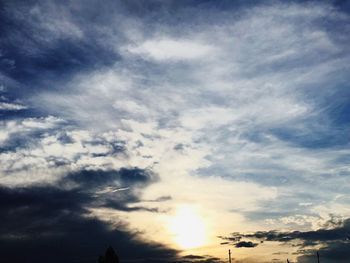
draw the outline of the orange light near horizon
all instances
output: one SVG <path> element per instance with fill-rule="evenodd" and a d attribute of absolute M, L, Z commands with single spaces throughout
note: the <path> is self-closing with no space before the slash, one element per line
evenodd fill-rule
<path fill-rule="evenodd" d="M 191 206 L 182 206 L 178 207 L 175 216 L 171 218 L 169 224 L 169 228 L 174 237 L 175 243 L 183 249 L 191 249 L 199 247 L 205 244 L 206 240 L 206 229 L 204 221 L 202 217 L 198 214 L 197 209 Z"/>

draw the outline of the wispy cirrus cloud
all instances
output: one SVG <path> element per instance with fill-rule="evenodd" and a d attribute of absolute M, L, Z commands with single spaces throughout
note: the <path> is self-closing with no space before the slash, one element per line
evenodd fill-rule
<path fill-rule="evenodd" d="M 15 111 L 20 110 L 27 109 L 27 107 L 23 105 L 17 103 L 5 102 L 0 102 L 0 110 L 4 110 Z"/>
<path fill-rule="evenodd" d="M 163 39 L 147 40 L 139 45 L 126 47 L 126 50 L 132 54 L 143 56 L 147 59 L 148 58 L 160 61 L 175 61 L 199 59 L 205 57 L 212 56 L 215 49 L 206 44 L 196 43 L 196 41 L 190 40 L 167 39 Z"/>
<path fill-rule="evenodd" d="M 8 187 L 32 187 L 38 184 L 55 185 L 71 174 L 81 171 L 105 171 L 136 168 L 155 172 L 161 179 L 140 189 L 140 204 L 129 207 L 110 202 L 116 211 L 117 222 L 121 218 L 129 221 L 131 225 L 145 231 L 147 238 L 155 238 L 146 233 L 147 226 L 124 213 L 148 213 L 143 205 L 162 196 L 172 196 L 159 204 L 159 211 L 171 211 L 180 203 L 193 203 L 197 205 L 216 233 L 225 231 L 234 224 L 239 231 L 272 227 L 313 229 L 328 219 L 330 213 L 340 214 L 345 217 L 350 215 L 350 208 L 347 201 L 349 165 L 348 134 L 349 93 L 347 87 L 349 64 L 348 14 L 340 10 L 338 6 L 323 2 L 289 3 L 281 2 L 239 5 L 234 8 L 228 4 L 227 10 L 207 3 L 194 7 L 174 3 L 170 13 L 166 10 L 172 3 L 156 4 L 118 1 L 101 6 L 95 1 L 70 3 L 66 6 L 54 1 L 46 3 L 22 4 L 15 8 L 13 3 L 7 3 L 2 13 L 2 19 L 24 26 L 27 35 L 17 28 L 3 31 L 1 59 L 14 62 L 14 67 L 2 64 L 1 82 L 9 99 L 0 105 L 13 113 L 1 122 L 0 140 L 1 184 Z M 110 217 L 105 210 L 96 208 L 92 212 L 102 220 Z M 213 225 L 222 216 L 230 218 L 217 230 Z M 96 190 L 97 194 L 109 194 L 114 191 L 108 186 Z M 152 222 L 161 222 L 159 215 L 152 215 Z M 254 242 L 240 245 L 254 247 Z"/>

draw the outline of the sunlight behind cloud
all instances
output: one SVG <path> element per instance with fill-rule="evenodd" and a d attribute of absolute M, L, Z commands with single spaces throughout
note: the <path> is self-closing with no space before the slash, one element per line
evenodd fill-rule
<path fill-rule="evenodd" d="M 170 219 L 169 224 L 169 228 L 174 237 L 174 240 L 177 245 L 184 249 L 189 249 L 196 248 L 205 244 L 206 238 L 206 229 L 204 221 L 199 214 L 197 210 L 193 207 L 188 205 L 184 205 L 177 208 L 175 216 Z"/>

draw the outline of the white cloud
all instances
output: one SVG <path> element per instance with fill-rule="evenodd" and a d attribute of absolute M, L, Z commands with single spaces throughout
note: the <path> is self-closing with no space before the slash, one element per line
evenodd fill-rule
<path fill-rule="evenodd" d="M 215 51 L 215 49 L 209 45 L 200 43 L 193 40 L 187 40 L 175 39 L 164 38 L 160 39 L 156 39 L 148 40 L 137 45 L 129 46 L 125 49 L 130 53 L 138 55 L 159 61 L 166 61 L 168 60 L 173 61 L 190 60 L 204 58 L 212 56 Z"/>
<path fill-rule="evenodd" d="M 4 151 L 0 153 L 0 184 L 10 186 L 25 186 L 33 184 L 54 183 L 69 172 L 85 169 L 101 169 L 105 170 L 114 169 L 119 169 L 123 167 L 130 167 L 127 163 L 126 154 L 123 150 L 120 138 L 116 133 L 108 133 L 98 134 L 91 132 L 69 128 L 66 127 L 64 131 L 61 131 L 59 126 L 54 127 L 50 125 L 44 126 L 52 128 L 50 131 L 45 129 L 43 124 L 34 126 L 35 121 L 32 119 L 24 121 L 16 127 L 15 132 L 8 132 L 6 139 L 16 136 L 16 139 L 26 135 L 26 132 L 38 132 L 40 129 L 46 131 L 39 136 L 37 135 L 31 137 L 29 142 L 24 145 L 16 145 L 14 150 Z M 30 130 L 23 129 L 25 122 L 31 122 Z M 119 143 L 121 146 L 120 150 L 114 149 Z M 53 116 L 48 118 L 52 120 Z"/>
<path fill-rule="evenodd" d="M 164 152 L 174 153 L 173 157 L 188 175 L 198 170 L 209 176 L 212 170 L 203 169 L 214 165 L 219 168 L 213 174 L 236 178 L 246 174 L 256 174 L 255 181 L 262 184 L 265 176 L 292 175 L 311 182 L 318 179 L 314 177 L 323 170 L 330 173 L 339 172 L 341 168 L 334 165 L 334 160 L 346 154 L 337 149 L 325 149 L 317 152 L 278 137 L 272 130 L 289 130 L 302 136 L 310 136 L 316 130 L 328 131 L 330 123 L 316 99 L 310 98 L 311 87 L 338 80 L 336 73 L 347 67 L 346 58 L 335 57 L 340 52 L 344 52 L 344 47 L 335 40 L 326 29 L 316 23 L 318 19 L 347 19 L 333 10 L 330 14 L 328 5 L 312 5 L 283 4 L 257 7 L 237 18 L 226 13 L 211 23 L 189 27 L 181 33 L 174 28 L 155 28 L 156 35 L 139 34 L 128 44 L 123 43 L 119 50 L 124 50 L 123 59 L 111 68 L 77 76 L 67 86 L 69 94 L 46 93 L 38 97 L 45 109 L 74 120 L 87 129 L 104 131 L 109 130 L 116 131 L 127 143 L 130 164 L 145 167 L 155 164 L 161 166 Z M 195 158 L 191 162 L 171 150 L 176 144 L 187 145 L 187 149 L 192 149 Z M 191 60 L 186 66 L 161 62 Z M 128 27 L 126 33 L 139 32 L 142 25 L 136 23 L 134 31 Z M 329 91 L 320 87 L 316 93 L 320 98 Z M 172 133 L 172 139 L 163 138 L 163 133 Z M 134 56 L 142 56 L 147 61 L 134 60 Z"/>
<path fill-rule="evenodd" d="M 52 116 L 47 116 L 49 117 L 30 118 L 18 119 L 6 121 L 0 121 L 0 145 L 3 143 L 13 135 L 16 134 L 21 134 L 24 136 L 32 132 L 49 129 L 53 128 L 57 128 L 59 125 L 64 123 L 63 119 Z"/>
<path fill-rule="evenodd" d="M 0 103 L 0 110 L 17 110 L 15 111 L 20 110 L 27 109 L 27 107 L 23 105 L 15 103 L 1 102 Z"/>

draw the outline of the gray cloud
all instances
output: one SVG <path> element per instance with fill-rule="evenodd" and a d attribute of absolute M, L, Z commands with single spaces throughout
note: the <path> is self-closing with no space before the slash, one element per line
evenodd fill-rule
<path fill-rule="evenodd" d="M 272 231 L 260 231 L 248 234 L 236 233 L 232 233 L 231 236 L 226 237 L 220 236 L 221 240 L 225 240 L 224 244 L 232 244 L 238 247 L 254 247 L 258 245 L 258 243 L 254 243 L 250 241 L 239 241 L 243 238 L 263 242 L 278 242 L 286 244 L 290 243 L 300 248 L 296 253 L 298 255 L 298 262 L 314 262 L 316 250 L 319 250 L 320 257 L 328 262 L 344 262 L 350 259 L 350 253 L 345 252 L 350 248 L 350 219 L 347 219 L 341 222 L 333 219 L 327 223 L 324 227 L 317 230 L 309 231 L 295 231 L 285 232 L 270 230 Z M 320 249 L 316 248 L 321 245 Z"/>
<path fill-rule="evenodd" d="M 177 255 L 177 251 L 156 243 L 144 240 L 125 223 L 120 222 L 116 225 L 110 225 L 101 221 L 90 214 L 89 208 L 104 206 L 118 210 L 130 212 L 140 210 L 155 212 L 150 208 L 130 208 L 127 204 L 136 203 L 139 199 L 136 191 L 119 192 L 113 196 L 113 201 L 116 206 L 111 206 L 108 199 L 94 195 L 94 189 L 115 184 L 127 184 L 132 188 L 143 187 L 153 181 L 152 176 L 145 171 L 139 169 L 123 170 L 106 172 L 100 171 L 82 171 L 67 176 L 60 182 L 59 187 L 47 186 L 42 186 L 22 188 L 14 188 L 0 187 L 0 218 L 2 223 L 0 227 L 0 239 L 2 246 L 1 261 L 21 262 L 25 260 L 41 262 L 54 254 L 53 262 L 69 262 L 77 260 L 81 262 L 95 262 L 98 255 L 107 246 L 111 244 L 115 247 L 122 260 L 132 260 L 136 262 L 180 262 L 181 257 Z M 188 262 L 219 262 L 219 259 L 198 256 L 198 258 L 183 258 Z M 19 250 L 24 253 L 14 253 Z M 71 187 L 73 181 L 76 185 Z"/>
<path fill-rule="evenodd" d="M 255 243 L 254 243 L 250 241 L 241 241 L 235 244 L 236 249 L 237 248 L 252 248 L 257 246 L 259 244 Z"/>

